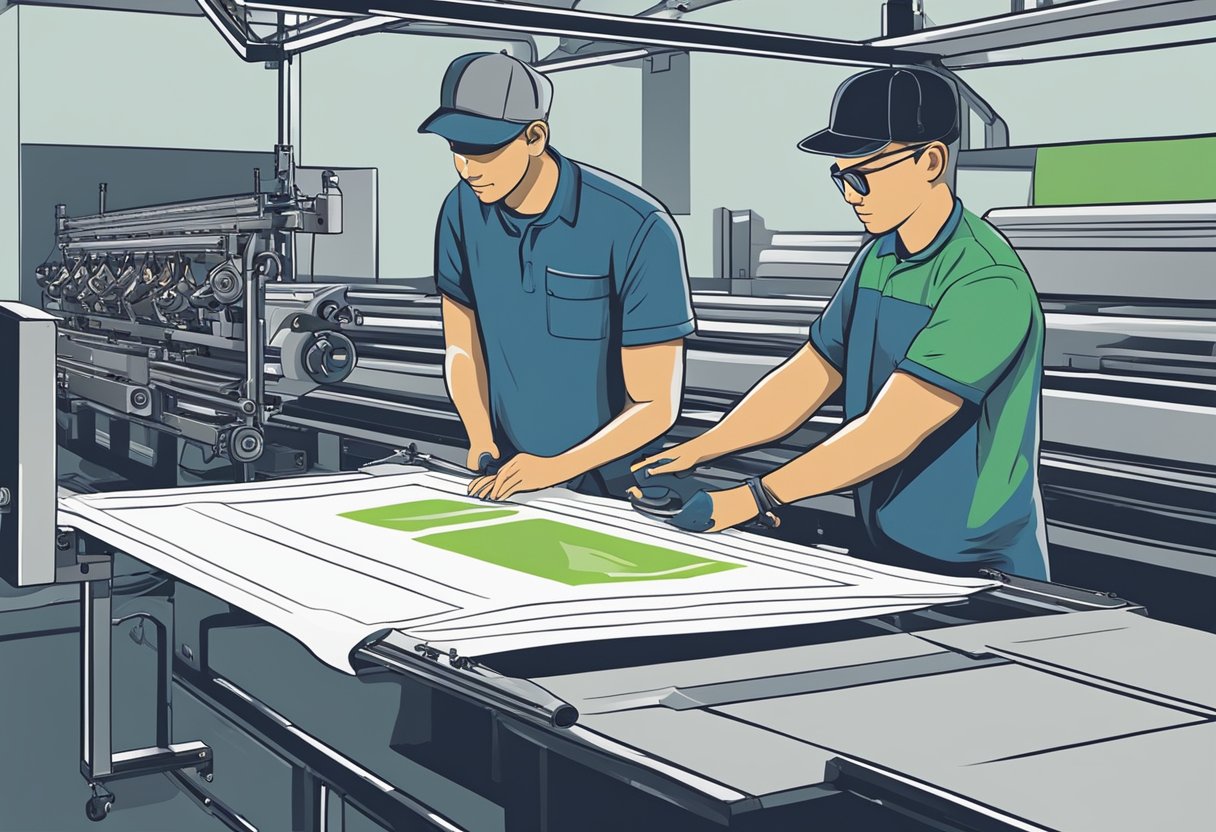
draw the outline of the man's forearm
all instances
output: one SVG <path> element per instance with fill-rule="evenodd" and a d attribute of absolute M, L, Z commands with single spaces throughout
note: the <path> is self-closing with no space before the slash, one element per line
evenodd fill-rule
<path fill-rule="evenodd" d="M 561 455 L 568 464 L 573 477 L 635 452 L 667 431 L 676 420 L 670 404 L 665 401 L 631 403 L 614 419 L 590 437 Z"/>
<path fill-rule="evenodd" d="M 863 417 L 851 423 L 828 439 L 763 478 L 763 483 L 781 503 L 787 503 L 844 489 L 870 478 L 900 462 L 915 448 L 905 438 L 876 430 Z"/>
<path fill-rule="evenodd" d="M 962 399 L 903 373 L 896 373 L 881 390 L 870 410 L 809 451 L 763 478 L 763 483 L 781 503 L 787 503 L 847 488 L 869 479 L 903 461 L 932 433 L 952 418 L 962 405 Z"/>
<path fill-rule="evenodd" d="M 769 373 L 715 426 L 693 440 L 706 459 L 718 457 L 743 449 L 773 442 L 789 434 L 819 409 L 840 384 L 840 376 L 816 354 L 799 353 Z"/>
<path fill-rule="evenodd" d="M 445 373 L 449 394 L 473 446 L 484 446 L 493 442 L 490 414 L 488 382 L 484 370 L 475 358 L 459 348 L 449 347 L 446 354 Z"/>

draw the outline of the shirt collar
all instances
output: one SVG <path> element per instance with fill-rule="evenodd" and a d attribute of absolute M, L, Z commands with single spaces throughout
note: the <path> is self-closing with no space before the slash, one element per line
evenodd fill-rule
<path fill-rule="evenodd" d="M 901 262 L 922 262 L 935 256 L 938 252 L 954 234 L 962 218 L 963 206 L 960 200 L 956 197 L 950 214 L 943 226 L 927 247 L 907 258 Z M 876 243 L 877 252 L 878 256 L 896 255 L 897 230 L 893 230 L 881 236 Z"/>
<path fill-rule="evenodd" d="M 549 205 L 543 213 L 532 223 L 536 226 L 546 226 L 560 218 L 572 227 L 577 219 L 581 186 L 581 173 L 578 165 L 564 157 L 551 147 L 549 151 L 557 162 L 559 167 L 557 187 Z M 489 205 L 481 203 L 483 217 L 487 217 L 492 210 L 497 216 L 503 228 L 513 236 L 517 236 L 517 230 L 505 217 L 500 202 Z"/>

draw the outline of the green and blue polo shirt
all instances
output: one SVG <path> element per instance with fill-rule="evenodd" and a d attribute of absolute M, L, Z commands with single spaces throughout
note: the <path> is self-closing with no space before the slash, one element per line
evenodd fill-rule
<path fill-rule="evenodd" d="M 854 489 L 858 515 L 877 550 L 899 549 L 953 563 L 989 566 L 1030 578 L 1047 579 L 1046 538 L 1037 473 L 1044 323 L 1042 310 L 1027 271 L 1005 238 L 956 200 L 951 216 L 931 244 L 919 253 L 900 257 L 894 230 L 873 240 L 860 251 L 835 295 L 811 329 L 810 342 L 842 375 L 846 422 L 866 412 L 893 372 L 906 372 L 958 396 L 965 402 L 959 413 L 925 440 L 907 459 Z"/>

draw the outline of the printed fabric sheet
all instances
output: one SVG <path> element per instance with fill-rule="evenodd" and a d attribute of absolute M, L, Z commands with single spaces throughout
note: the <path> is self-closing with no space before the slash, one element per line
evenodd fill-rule
<path fill-rule="evenodd" d="M 468 498 L 461 478 L 411 467 L 384 465 L 357 472 L 255 483 L 71 496 L 60 499 L 59 524 L 76 528 L 286 631 L 327 664 L 349 673 L 351 650 L 372 633 L 392 627 L 440 648 L 471 656 L 593 640 L 788 626 L 893 613 L 961 599 L 994 583 L 977 579 L 951 578 L 870 563 L 830 551 L 735 531 L 696 536 L 639 515 L 621 501 L 588 497 L 563 489 L 549 489 L 495 504 Z"/>

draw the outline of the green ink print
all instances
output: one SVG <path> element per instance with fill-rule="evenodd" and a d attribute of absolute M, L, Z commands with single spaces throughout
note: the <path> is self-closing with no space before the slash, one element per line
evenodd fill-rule
<path fill-rule="evenodd" d="M 528 574 L 574 586 L 590 584 L 691 578 L 737 568 L 743 565 L 703 558 L 683 552 L 545 519 L 528 519 L 493 526 L 436 533 L 417 538 L 428 545 Z"/>

